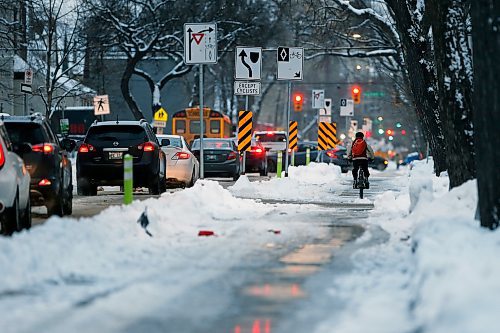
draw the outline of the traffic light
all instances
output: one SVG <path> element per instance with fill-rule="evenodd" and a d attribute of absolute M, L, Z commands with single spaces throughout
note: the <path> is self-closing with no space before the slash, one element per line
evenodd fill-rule
<path fill-rule="evenodd" d="M 357 86 L 356 86 L 352 88 L 352 98 L 354 102 L 354 104 L 360 104 L 361 100 L 361 88 Z"/>
<path fill-rule="evenodd" d="M 294 110 L 297 112 L 298 112 L 302 111 L 303 107 L 303 95 L 300 93 L 295 93 L 293 97 L 294 106 Z"/>

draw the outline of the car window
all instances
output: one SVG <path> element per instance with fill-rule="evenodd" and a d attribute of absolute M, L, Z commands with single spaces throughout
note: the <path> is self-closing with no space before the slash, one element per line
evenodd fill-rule
<path fill-rule="evenodd" d="M 234 149 L 235 145 L 233 141 L 227 140 L 205 140 L 204 139 L 203 144 L 204 149 L 208 148 L 211 149 Z M 192 149 L 196 150 L 201 148 L 200 147 L 200 142 L 199 140 L 195 140 L 192 145 Z"/>
<path fill-rule="evenodd" d="M 4 124 L 7 129 L 8 135 L 13 144 L 29 143 L 33 145 L 44 143 L 49 141 L 48 136 L 44 128 L 40 124 L 36 123 L 6 123 Z"/>
<path fill-rule="evenodd" d="M 286 135 L 283 133 L 267 133 L 263 134 L 256 134 L 255 138 L 261 142 L 285 142 L 286 140 Z"/>
<path fill-rule="evenodd" d="M 179 147 L 177 148 L 182 148 L 182 143 L 180 137 L 168 137 L 168 138 L 170 141 L 170 146 Z M 163 137 L 159 140 L 161 141 L 164 137 Z"/>
<path fill-rule="evenodd" d="M 137 145 L 146 141 L 148 141 L 148 137 L 145 131 L 141 126 L 129 125 L 122 125 L 118 126 L 110 125 L 106 125 L 102 126 L 94 126 L 90 127 L 88 133 L 86 137 L 85 142 L 92 145 L 106 143 L 111 143 L 117 141 L 123 146 L 128 146 Z"/>

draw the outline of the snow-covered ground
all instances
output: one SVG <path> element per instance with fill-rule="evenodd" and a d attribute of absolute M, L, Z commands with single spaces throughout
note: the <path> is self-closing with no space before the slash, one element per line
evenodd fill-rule
<path fill-rule="evenodd" d="M 69 218 L 52 218 L 45 224 L 0 240 L 0 332 L 119 332 L 136 318 L 148 315 L 160 302 L 164 303 L 199 283 L 216 277 L 258 249 L 284 246 L 305 235 L 313 237 L 317 231 L 303 217 L 319 207 L 312 205 L 268 204 L 253 199 L 288 200 L 310 202 L 323 202 L 336 196 L 349 178 L 334 166 L 313 163 L 307 167 L 290 168 L 290 178 L 250 183 L 245 176 L 227 190 L 214 181 L 200 181 L 192 188 L 121 207 L 111 207 L 95 217 L 77 220 Z M 317 332 L 499 332 L 500 328 L 496 316 L 500 308 L 500 265 L 496 256 L 500 251 L 500 233 L 481 229 L 473 218 L 477 199 L 475 181 L 448 192 L 448 178 L 432 176 L 432 163 L 415 163 L 413 170 L 401 169 L 391 181 L 398 191 L 385 191 L 374 200 L 375 208 L 367 223 L 367 232 L 358 240 L 359 244 L 368 243 L 371 237 L 371 226 L 379 226 L 390 234 L 390 240 L 380 245 L 363 247 L 352 256 L 354 267 L 352 271 L 332 277 L 329 284 L 316 286 L 309 295 L 329 293 L 332 304 L 341 301 L 346 305 L 341 309 L 335 308 L 309 331 Z M 147 229 L 154 237 L 149 237 L 137 221 L 146 206 L 149 219 Z M 214 237 L 198 237 L 201 230 L 216 232 Z M 304 312 L 318 310 L 305 307 Z M 281 230 L 279 235 L 268 230 Z"/>

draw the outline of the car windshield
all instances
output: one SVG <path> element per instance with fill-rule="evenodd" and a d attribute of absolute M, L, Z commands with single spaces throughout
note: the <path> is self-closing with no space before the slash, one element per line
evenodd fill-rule
<path fill-rule="evenodd" d="M 111 125 L 109 126 L 95 126 L 90 128 L 86 138 L 86 142 L 92 145 L 101 144 L 105 143 L 106 144 L 114 142 L 118 142 L 122 146 L 128 146 L 137 145 L 144 142 L 148 140 L 146 133 L 141 126 L 127 125 L 121 125 L 117 126 Z"/>
<path fill-rule="evenodd" d="M 33 145 L 43 143 L 46 141 L 45 137 L 44 130 L 40 124 L 34 123 L 14 123 L 6 122 L 4 124 L 7 129 L 11 142 L 15 144 L 25 143 L 29 143 Z"/>
<path fill-rule="evenodd" d="M 204 149 L 232 149 L 230 140 L 205 140 L 204 139 L 203 144 Z M 193 150 L 199 150 L 200 148 L 200 142 L 198 139 L 193 142 L 192 147 Z"/>
<path fill-rule="evenodd" d="M 256 134 L 255 138 L 261 142 L 285 142 L 286 140 L 286 135 L 282 133 L 263 133 L 259 134 Z"/>

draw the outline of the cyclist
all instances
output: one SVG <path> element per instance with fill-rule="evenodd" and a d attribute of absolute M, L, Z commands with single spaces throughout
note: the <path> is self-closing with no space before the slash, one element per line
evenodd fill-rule
<path fill-rule="evenodd" d="M 357 180 L 358 172 L 360 168 L 363 170 L 365 177 L 365 188 L 369 188 L 369 184 L 368 179 L 369 175 L 368 166 L 368 160 L 374 159 L 374 153 L 372 148 L 368 145 L 364 139 L 364 134 L 361 132 L 357 132 L 355 136 L 356 137 L 352 144 L 348 148 L 347 152 L 348 158 L 353 161 L 353 168 L 352 173 L 354 181 L 353 184 L 353 188 L 357 188 Z"/>

